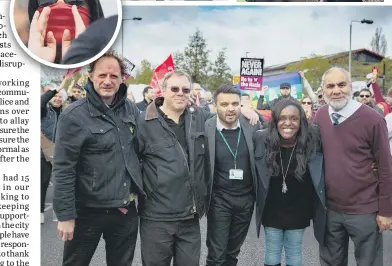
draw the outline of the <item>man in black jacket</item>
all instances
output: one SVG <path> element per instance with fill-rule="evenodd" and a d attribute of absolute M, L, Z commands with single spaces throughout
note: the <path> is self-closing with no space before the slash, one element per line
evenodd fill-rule
<path fill-rule="evenodd" d="M 148 86 L 144 88 L 143 93 L 143 101 L 136 103 L 137 106 L 140 111 L 145 111 L 147 107 L 151 102 L 153 99 L 154 94 L 154 90 L 152 87 Z"/>
<path fill-rule="evenodd" d="M 201 240 L 200 235 L 199 219 L 205 214 L 205 203 L 204 196 L 206 192 L 204 177 L 204 123 L 210 114 L 197 106 L 187 107 L 191 89 L 190 77 L 185 73 L 176 70 L 165 75 L 162 83 L 163 97 L 156 98 L 138 118 L 138 139 L 143 167 L 143 181 L 146 194 L 146 198 L 140 199 L 140 225 L 141 247 L 143 266 L 169 266 L 173 256 L 175 265 L 199 266 Z"/>
<path fill-rule="evenodd" d="M 55 181 L 53 205 L 58 221 L 58 229 L 59 237 L 65 241 L 63 260 L 63 266 L 85 266 L 89 264 L 102 235 L 106 242 L 106 258 L 108 266 L 126 266 L 132 264 L 138 231 L 138 219 L 134 193 L 144 194 L 142 185 L 140 165 L 136 150 L 136 120 L 140 112 L 133 102 L 127 100 L 127 86 L 122 82 L 125 70 L 123 61 L 110 51 L 90 65 L 89 79 L 86 86 L 87 97 L 70 105 L 62 113 L 59 118 L 54 155 L 53 176 Z"/>
<path fill-rule="evenodd" d="M 220 86 L 216 92 L 214 98 L 218 115 L 206 121 L 205 130 L 208 141 L 206 146 L 209 165 L 208 169 L 207 182 L 208 197 L 206 201 L 207 215 L 207 241 L 208 253 L 206 265 L 211 266 L 236 265 L 240 249 L 245 240 L 252 217 L 257 188 L 253 142 L 253 133 L 262 128 L 260 122 L 254 127 L 240 113 L 240 91 L 231 85 Z"/>
<path fill-rule="evenodd" d="M 291 84 L 286 82 L 281 84 L 280 85 L 280 92 L 281 96 L 280 97 L 269 102 L 265 104 L 263 104 L 263 102 L 264 96 L 260 96 L 257 108 L 259 110 L 272 110 L 272 109 L 276 103 L 276 102 L 282 98 L 287 98 L 292 97 L 291 94 Z"/>

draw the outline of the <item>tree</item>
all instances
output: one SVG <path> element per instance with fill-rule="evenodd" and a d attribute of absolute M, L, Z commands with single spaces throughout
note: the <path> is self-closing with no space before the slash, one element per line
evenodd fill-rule
<path fill-rule="evenodd" d="M 197 31 L 189 38 L 189 42 L 183 53 L 178 52 L 174 54 L 174 60 L 176 68 L 180 68 L 186 72 L 191 76 L 193 82 L 196 82 L 205 85 L 208 81 L 208 76 L 211 64 L 209 58 L 210 51 L 207 46 L 206 40 L 198 28 Z"/>
<path fill-rule="evenodd" d="M 176 68 L 182 68 L 181 66 L 185 65 L 184 64 L 184 54 L 181 52 L 178 51 L 173 54 L 173 58 L 174 64 Z"/>
<path fill-rule="evenodd" d="M 371 44 L 371 49 L 375 52 L 381 55 L 385 56 L 387 51 L 387 43 L 385 35 L 383 32 L 383 30 L 381 26 L 380 28 L 376 28 L 376 30 L 372 38 Z"/>
<path fill-rule="evenodd" d="M 211 68 L 212 75 L 209 78 L 208 85 L 208 89 L 212 91 L 215 91 L 220 85 L 225 84 L 230 84 L 232 81 L 231 69 L 227 63 L 226 48 L 222 48 L 224 49 L 220 50 L 216 59 Z"/>
<path fill-rule="evenodd" d="M 315 55 L 314 54 L 307 58 L 304 58 L 300 61 L 296 63 L 290 65 L 286 67 L 286 71 L 291 72 L 298 71 L 302 71 L 306 69 L 308 70 L 308 71 L 305 76 L 308 81 L 314 90 L 318 89 L 321 83 L 321 80 L 323 73 L 331 67 L 329 60 L 321 56 Z"/>
<path fill-rule="evenodd" d="M 142 60 L 140 70 L 138 70 L 136 75 L 133 81 L 133 84 L 148 84 L 151 82 L 152 74 L 154 70 L 150 62 L 146 60 Z"/>

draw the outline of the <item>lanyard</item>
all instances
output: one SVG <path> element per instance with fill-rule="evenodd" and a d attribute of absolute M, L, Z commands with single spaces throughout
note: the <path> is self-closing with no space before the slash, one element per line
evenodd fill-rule
<path fill-rule="evenodd" d="M 236 151 L 235 153 L 233 152 L 225 137 L 224 136 L 220 130 L 219 132 L 227 147 L 232 155 L 234 159 L 234 167 L 236 170 L 236 160 L 238 153 L 238 149 L 240 141 L 241 131 L 241 127 L 240 127 L 238 135 Z"/>

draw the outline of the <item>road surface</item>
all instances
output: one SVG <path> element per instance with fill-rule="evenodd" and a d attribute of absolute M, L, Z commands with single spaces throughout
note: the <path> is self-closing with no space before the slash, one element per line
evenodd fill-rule
<path fill-rule="evenodd" d="M 41 227 L 41 266 L 61 266 L 62 260 L 63 242 L 58 239 L 56 235 L 56 223 L 52 221 L 53 211 L 51 207 L 52 197 L 52 187 L 49 186 L 47 198 L 47 209 L 45 213 L 46 222 Z M 256 235 L 255 224 L 253 220 L 246 240 L 241 250 L 239 258 L 238 266 L 258 266 L 263 265 L 264 251 L 264 240 L 262 235 L 259 240 Z M 307 266 L 320 265 L 318 262 L 318 244 L 313 235 L 313 230 L 310 226 L 305 232 L 304 245 L 303 251 L 304 265 Z M 392 265 L 392 231 L 384 232 L 384 265 Z M 104 242 L 102 238 L 90 265 L 93 266 L 105 266 L 105 255 Z M 202 243 L 201 252 L 201 265 L 205 265 L 207 250 L 205 243 L 206 233 L 206 219 L 201 220 Z M 139 246 L 138 242 L 135 253 L 134 266 L 142 266 Z M 356 266 L 353 254 L 353 246 L 350 242 L 350 249 L 349 266 Z"/>

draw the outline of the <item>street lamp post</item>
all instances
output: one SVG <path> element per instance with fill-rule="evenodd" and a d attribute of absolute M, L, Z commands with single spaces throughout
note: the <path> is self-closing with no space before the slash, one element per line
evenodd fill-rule
<path fill-rule="evenodd" d="M 362 19 L 361 21 L 356 20 L 352 20 L 350 23 L 350 35 L 349 52 L 349 73 L 351 79 L 352 63 L 352 24 L 355 22 L 365 24 L 373 24 L 373 20 Z"/>
<path fill-rule="evenodd" d="M 128 18 L 130 19 L 125 18 L 124 20 L 124 18 L 122 19 L 121 32 L 121 45 L 122 55 L 124 58 L 124 21 L 132 20 L 135 21 L 140 21 L 143 19 L 140 17 L 134 17 L 132 18 Z"/>

